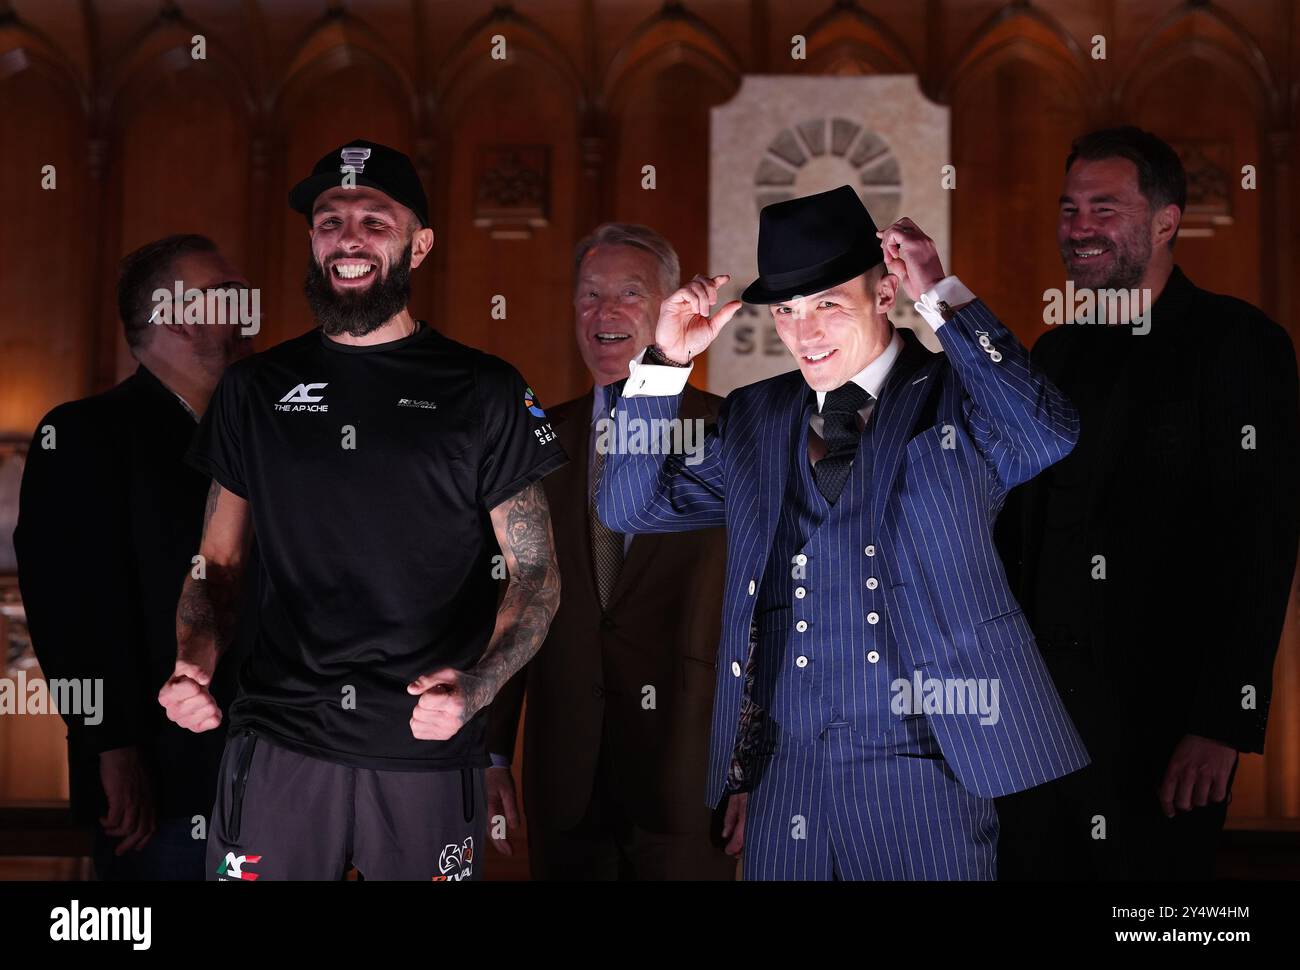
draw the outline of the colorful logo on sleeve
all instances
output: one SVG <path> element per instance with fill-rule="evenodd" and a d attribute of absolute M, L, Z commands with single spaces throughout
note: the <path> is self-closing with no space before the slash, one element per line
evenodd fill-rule
<path fill-rule="evenodd" d="M 527 387 L 524 396 L 524 403 L 529 412 L 534 416 L 540 418 L 545 417 L 545 413 L 541 407 L 537 404 L 536 396 L 531 387 Z"/>

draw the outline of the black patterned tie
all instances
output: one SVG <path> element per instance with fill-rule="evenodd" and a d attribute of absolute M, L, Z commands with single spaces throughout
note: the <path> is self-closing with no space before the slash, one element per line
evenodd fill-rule
<path fill-rule="evenodd" d="M 592 477 L 592 488 L 589 503 L 589 512 L 592 562 L 598 595 L 602 609 L 607 608 L 623 562 L 624 546 L 624 536 L 608 528 L 599 518 L 597 511 L 597 496 L 605 459 L 604 454 L 598 446 L 594 451 Z"/>
<path fill-rule="evenodd" d="M 859 423 L 859 411 L 876 399 L 852 380 L 826 395 L 820 414 L 823 420 L 822 437 L 826 445 L 826 454 L 813 465 L 814 478 L 818 489 L 830 505 L 835 503 L 847 479 L 862 433 Z"/>

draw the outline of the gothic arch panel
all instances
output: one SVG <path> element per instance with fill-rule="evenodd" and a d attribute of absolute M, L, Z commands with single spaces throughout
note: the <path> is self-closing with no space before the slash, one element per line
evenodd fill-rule
<path fill-rule="evenodd" d="M 0 142 L 4 147 L 7 177 L 0 181 L 0 208 L 5 214 L 6 231 L 0 233 L 0 302 L 6 310 L 0 318 L 0 433 L 30 434 L 41 415 L 56 403 L 83 395 L 91 389 L 90 326 L 96 234 L 87 220 L 87 205 L 94 192 L 89 170 L 86 120 L 75 88 L 46 72 L 20 66 L 14 56 L 9 70 L 0 75 Z M 46 165 L 53 166 L 53 188 L 43 188 Z"/>
<path fill-rule="evenodd" d="M 1043 328 L 1043 289 L 1062 286 L 1064 277 L 1055 239 L 1059 195 L 1070 142 L 1086 128 L 1085 110 L 1069 89 L 1053 83 L 1053 75 L 1034 60 L 1004 59 L 974 74 L 954 90 L 952 143 L 957 182 L 952 197 L 953 270 L 965 279 L 978 280 L 987 301 L 1024 342 L 1031 344 Z"/>

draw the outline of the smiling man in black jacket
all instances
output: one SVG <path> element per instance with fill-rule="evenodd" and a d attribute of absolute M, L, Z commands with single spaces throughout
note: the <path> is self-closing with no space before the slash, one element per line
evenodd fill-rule
<path fill-rule="evenodd" d="M 1081 437 L 1072 454 L 1020 489 L 1002 514 L 1003 553 L 1054 679 L 1094 761 L 1085 771 L 1001 801 L 1000 873 L 1007 878 L 1100 879 L 1210 879 L 1239 752 L 1263 752 L 1273 666 L 1294 570 L 1300 510 L 1300 413 L 1295 352 L 1287 332 L 1246 302 L 1201 290 L 1174 263 L 1173 249 L 1186 201 L 1186 175 L 1172 147 L 1145 131 L 1120 127 L 1078 138 L 1067 161 L 1057 240 L 1069 277 L 1080 290 L 1149 290 L 1150 312 L 1133 321 L 1055 327 L 1037 341 L 1032 358 L 1080 410 Z"/>

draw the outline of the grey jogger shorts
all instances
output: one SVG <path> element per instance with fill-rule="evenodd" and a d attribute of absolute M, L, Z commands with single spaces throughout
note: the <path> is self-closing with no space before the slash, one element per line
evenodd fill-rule
<path fill-rule="evenodd" d="M 368 880 L 458 881 L 480 877 L 478 853 L 485 848 L 486 816 L 482 769 L 469 768 L 438 771 L 389 771 L 352 767 L 301 754 L 271 742 L 265 735 L 242 729 L 228 738 L 219 771 L 217 795 L 208 831 L 207 872 L 208 880 L 340 880 L 352 865 Z"/>

